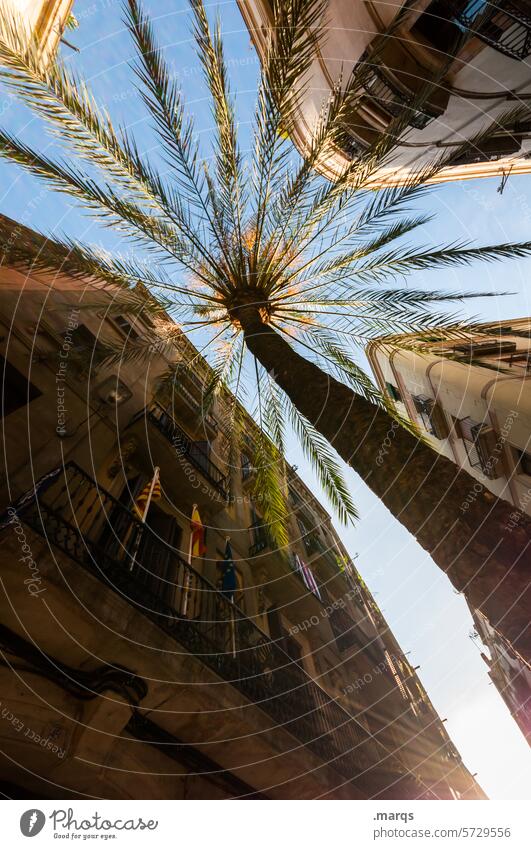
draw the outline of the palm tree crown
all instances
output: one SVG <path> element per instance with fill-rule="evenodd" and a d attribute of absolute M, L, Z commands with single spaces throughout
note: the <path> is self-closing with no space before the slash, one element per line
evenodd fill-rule
<path fill-rule="evenodd" d="M 249 307 L 295 349 L 378 406 L 387 405 L 360 365 L 359 354 L 370 339 L 382 334 L 399 334 L 460 326 L 456 315 L 437 311 L 434 305 L 458 300 L 463 294 L 405 287 L 401 281 L 413 271 L 528 254 L 531 244 L 470 247 L 461 244 L 415 250 L 400 240 L 426 223 L 429 216 L 411 213 L 411 204 L 427 190 L 426 182 L 450 161 L 445 156 L 411 177 L 406 184 L 374 192 L 371 187 L 376 170 L 391 157 L 417 105 L 415 101 L 361 157 L 350 161 L 333 185 L 321 178 L 315 166 L 344 141 L 355 104 L 362 95 L 363 70 L 338 84 L 317 115 L 310 144 L 304 159 L 294 152 L 290 136 L 297 106 L 324 23 L 325 0 L 272 0 L 273 21 L 260 72 L 251 153 L 242 155 L 219 22 L 212 29 L 201 0 L 189 0 L 197 53 L 210 94 L 213 120 L 211 156 L 203 160 L 193 124 L 150 21 L 138 0 L 129 0 L 124 5 L 125 20 L 136 49 L 135 71 L 139 93 L 153 122 L 166 168 L 161 173 L 139 152 L 133 135 L 125 129 L 115 130 L 107 113 L 97 106 L 85 82 L 59 61 L 43 69 L 36 47 L 21 36 L 20 23 L 5 16 L 0 26 L 0 78 L 41 118 L 68 149 L 68 158 L 49 158 L 6 131 L 0 131 L 0 154 L 74 199 L 97 218 L 121 233 L 136 249 L 120 257 L 72 239 L 45 245 L 36 257 L 21 244 L 10 244 L 4 259 L 48 269 L 60 268 L 74 275 L 95 277 L 120 291 L 129 310 L 168 311 L 188 333 L 197 332 L 210 359 L 212 377 L 204 392 L 206 405 L 225 386 L 241 399 L 250 381 L 254 386 L 253 411 L 265 435 L 253 463 L 260 469 L 255 485 L 271 497 L 262 500 L 264 517 L 282 538 L 283 484 L 278 460 L 284 450 L 286 422 L 298 435 L 341 519 L 355 516 L 355 509 L 329 444 L 276 385 L 275 376 L 249 357 L 244 316 Z M 171 332 L 161 318 L 157 326 L 161 335 Z M 506 118 L 508 125 L 522 115 L 515 109 Z M 488 128 L 474 140 L 477 145 L 493 128 Z M 171 383 L 177 376 L 175 370 L 165 378 Z M 191 365 L 180 361 L 179 371 Z"/>

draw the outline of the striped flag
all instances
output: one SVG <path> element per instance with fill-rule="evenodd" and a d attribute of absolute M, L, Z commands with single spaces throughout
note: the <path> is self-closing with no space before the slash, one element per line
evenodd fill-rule
<path fill-rule="evenodd" d="M 154 472 L 154 476 L 145 486 L 137 497 L 134 503 L 134 507 L 135 511 L 141 520 L 144 520 L 146 512 L 146 506 L 149 510 L 149 504 L 154 500 L 160 500 L 162 494 L 158 466 Z"/>
<path fill-rule="evenodd" d="M 190 522 L 191 540 L 190 552 L 192 557 L 202 557 L 206 553 L 205 534 L 205 529 L 201 521 L 200 515 L 196 505 L 194 505 Z"/>
<path fill-rule="evenodd" d="M 303 581 L 308 590 L 314 594 L 318 599 L 322 601 L 321 593 L 311 570 L 301 559 L 298 554 L 294 555 L 296 569 L 301 575 Z"/>

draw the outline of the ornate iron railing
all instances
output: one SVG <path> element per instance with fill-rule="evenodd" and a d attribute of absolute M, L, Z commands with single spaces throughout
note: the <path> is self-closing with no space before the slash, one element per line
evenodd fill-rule
<path fill-rule="evenodd" d="M 495 49 L 513 58 L 521 60 L 527 58 L 531 53 L 531 9 L 527 0 L 497 0 L 493 3 L 486 0 L 449 0 L 448 5 L 450 13 L 460 25 Z"/>
<path fill-rule="evenodd" d="M 228 495 L 228 486 L 227 477 L 210 458 L 208 453 L 201 444 L 191 439 L 181 428 L 167 409 L 157 402 L 151 402 L 148 406 L 134 416 L 131 423 L 146 417 L 163 435 L 172 445 L 179 457 L 186 458 L 219 493 L 226 499 Z"/>
<path fill-rule="evenodd" d="M 364 79 L 363 88 L 369 99 L 373 101 L 391 117 L 399 117 L 405 109 L 413 107 L 415 99 L 412 95 L 401 90 L 397 84 L 391 79 L 384 66 L 379 64 L 378 60 L 372 59 L 371 72 Z M 417 105 L 411 109 L 411 114 L 409 118 L 409 125 L 417 129 L 422 129 L 440 113 L 431 110 L 427 104 Z M 371 63 L 370 53 L 368 53 L 360 59 L 360 63 Z"/>
<path fill-rule="evenodd" d="M 389 756 L 364 727 L 334 700 L 291 658 L 248 617 L 184 560 L 174 548 L 164 543 L 125 506 L 103 489 L 73 462 L 51 472 L 12 506 L 11 521 L 14 515 L 129 602 L 148 618 L 271 717 L 274 727 L 280 726 L 292 733 L 297 740 L 349 779 L 382 764 Z"/>

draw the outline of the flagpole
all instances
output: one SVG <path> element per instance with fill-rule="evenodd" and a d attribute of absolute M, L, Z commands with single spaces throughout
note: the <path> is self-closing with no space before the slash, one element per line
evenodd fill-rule
<path fill-rule="evenodd" d="M 160 467 L 155 466 L 150 488 L 141 520 L 142 526 L 146 525 L 145 524 L 151 501 L 153 496 L 154 489 L 159 479 L 160 473 Z M 129 572 L 133 570 L 140 545 L 141 540 L 143 533 L 143 526 L 138 535 L 133 554 L 129 568 Z"/>
<path fill-rule="evenodd" d="M 182 607 L 181 611 L 184 618 L 187 614 L 191 572 L 188 569 L 186 572 L 184 586 Z M 193 532 L 190 528 L 190 533 L 188 553 L 188 564 L 191 568 L 192 562 Z M 192 506 L 192 517 L 198 505 L 195 502 Z"/>
<path fill-rule="evenodd" d="M 232 602 L 230 606 L 231 616 L 231 637 L 232 653 L 232 657 L 235 658 L 236 656 L 236 649 L 235 632 L 234 609 L 234 605 Z M 230 541 L 230 536 L 226 536 L 226 546 Z"/>

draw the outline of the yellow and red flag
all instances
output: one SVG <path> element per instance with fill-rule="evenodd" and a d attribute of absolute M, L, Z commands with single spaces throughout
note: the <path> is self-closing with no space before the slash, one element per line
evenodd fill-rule
<path fill-rule="evenodd" d="M 160 500 L 161 496 L 161 487 L 158 467 L 156 467 L 153 478 L 148 482 L 137 497 L 134 503 L 135 512 L 143 522 L 146 514 L 146 506 L 149 510 L 149 504 L 155 500 Z"/>
<path fill-rule="evenodd" d="M 206 553 L 205 534 L 205 528 L 202 523 L 199 512 L 196 505 L 194 505 L 190 522 L 191 538 L 191 546 L 190 548 L 191 556 L 196 557 L 202 557 Z"/>

